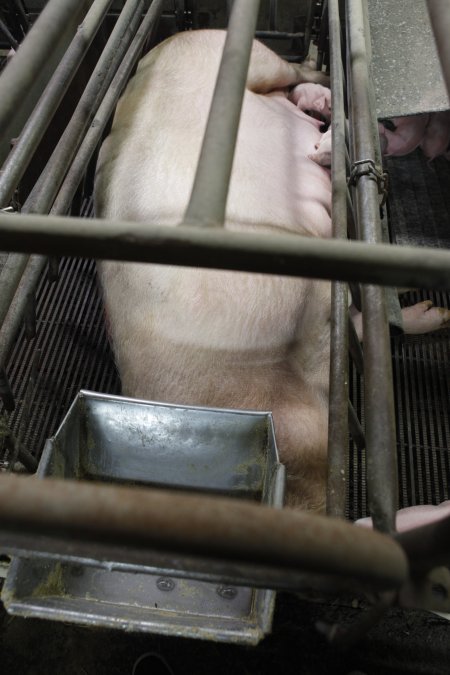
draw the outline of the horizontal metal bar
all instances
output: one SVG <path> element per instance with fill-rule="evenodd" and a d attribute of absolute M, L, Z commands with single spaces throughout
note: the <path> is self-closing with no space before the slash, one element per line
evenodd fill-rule
<path fill-rule="evenodd" d="M 427 0 L 427 6 L 439 56 L 440 61 L 448 96 L 450 100 L 450 43 L 449 39 L 450 31 L 450 6 L 448 0 Z"/>
<path fill-rule="evenodd" d="M 304 38 L 306 33 L 302 32 L 287 32 L 272 30 L 274 31 L 269 30 L 269 31 L 260 30 L 255 32 L 255 37 L 259 39 L 263 39 L 278 40 L 276 39 L 285 40 L 291 39 L 289 40 Z"/>
<path fill-rule="evenodd" d="M 18 50 L 2 73 L 0 79 L 0 164 L 9 152 L 9 143 L 12 136 L 18 134 L 23 124 L 29 115 L 50 78 L 54 68 L 75 32 L 77 24 L 91 3 L 87 0 L 49 0 L 31 29 L 21 44 Z"/>
<path fill-rule="evenodd" d="M 100 25 L 113 0 L 95 0 L 74 37 L 41 97 L 21 132 L 0 173 L 0 208 L 8 204 L 36 149 L 50 123 L 55 112 L 70 84 Z"/>
<path fill-rule="evenodd" d="M 137 488 L 52 479 L 28 479 L 23 476 L 0 474 L 0 544 L 8 553 L 8 539 L 13 545 L 15 532 L 29 550 L 41 550 L 43 536 L 56 552 L 67 551 L 75 552 L 77 541 L 90 542 L 92 554 L 103 560 L 109 546 L 115 551 L 122 549 L 122 556 L 132 551 L 134 560 L 147 564 L 153 550 L 206 558 L 241 562 L 294 571 L 307 571 L 360 581 L 385 589 L 401 587 L 407 579 L 408 567 L 403 550 L 391 538 L 364 528 L 358 528 L 344 521 L 286 509 L 275 509 L 239 500 L 180 493 L 176 491 Z"/>
<path fill-rule="evenodd" d="M 217 78 L 190 199 L 185 216 L 185 222 L 190 224 L 194 222 L 212 225 L 224 225 L 226 204 L 242 105 L 251 51 L 256 25 L 260 0 L 234 0 L 221 61 Z"/>
<path fill-rule="evenodd" d="M 19 214 L 1 213 L 0 218 L 0 250 L 43 253 L 49 255 L 70 255 L 98 258 L 183 265 L 185 266 L 262 272 L 287 276 L 360 281 L 373 284 L 428 288 L 450 288 L 450 250 L 322 239 L 284 233 L 280 235 L 234 232 L 218 228 L 211 229 L 191 226 L 177 227 L 158 226 L 145 223 Z"/>

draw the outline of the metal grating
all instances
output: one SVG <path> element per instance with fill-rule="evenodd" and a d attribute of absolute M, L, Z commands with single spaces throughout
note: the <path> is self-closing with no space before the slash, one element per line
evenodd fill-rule
<path fill-rule="evenodd" d="M 45 272 L 42 276 L 37 291 L 37 337 L 28 343 L 22 330 L 19 335 L 7 367 L 7 373 L 16 397 L 16 409 L 10 416 L 10 422 L 13 432 L 35 456 L 40 457 L 45 440 L 54 433 L 80 388 L 92 389 L 99 392 L 120 393 L 120 383 L 108 342 L 103 319 L 102 303 L 95 273 L 95 262 L 91 260 L 66 258 L 61 261 L 58 282 L 50 283 Z M 81 215 L 90 215 L 90 206 L 85 204 Z M 3 456 L 2 464 L 8 466 L 8 456 Z"/>
<path fill-rule="evenodd" d="M 397 426 L 397 442 L 399 477 L 399 502 L 401 507 L 419 504 L 436 504 L 450 497 L 450 329 L 444 329 L 427 335 L 394 337 L 392 342 L 394 390 Z M 450 163 L 442 157 L 428 163 L 419 150 L 406 157 L 389 159 L 387 163 L 390 179 L 390 219 L 394 239 L 398 244 L 421 245 L 450 248 Z M 352 445 L 350 456 L 348 515 L 353 519 L 367 515 L 367 497 L 365 489 L 365 471 L 364 458 Z M 435 305 L 450 308 L 450 292 L 430 292 L 417 290 L 402 296 L 401 304 L 405 306 L 431 299 Z M 350 377 L 350 390 L 352 399 L 360 416 L 363 396 L 361 380 L 353 367 Z"/>

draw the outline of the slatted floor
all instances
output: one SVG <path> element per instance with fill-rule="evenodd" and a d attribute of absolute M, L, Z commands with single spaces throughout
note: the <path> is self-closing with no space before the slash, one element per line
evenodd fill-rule
<path fill-rule="evenodd" d="M 94 261 L 71 259 L 61 261 L 59 281 L 52 284 L 43 275 L 38 290 L 38 333 L 35 341 L 27 343 L 22 332 L 18 338 L 7 369 L 18 403 L 16 411 L 11 415 L 11 424 L 15 433 L 33 454 L 40 456 L 45 439 L 53 434 L 79 389 L 84 388 L 102 392 L 119 393 L 120 387 L 104 327 L 100 294 L 97 286 Z M 400 506 L 420 503 L 437 503 L 449 497 L 450 471 L 450 421 L 449 416 L 450 330 L 443 330 L 426 336 L 405 336 L 392 339 L 397 425 L 400 498 Z M 429 166 L 418 153 L 408 157 L 389 161 L 393 197 L 390 206 L 390 217 L 398 243 L 423 243 L 430 245 L 450 246 L 450 163 L 440 159 Z M 349 457 L 350 481 L 348 499 L 348 514 L 352 519 L 366 514 L 365 464 L 364 456 L 354 450 Z M 403 301 L 409 304 L 431 297 L 437 305 L 450 307 L 450 294 L 417 292 L 406 295 Z M 361 414 L 362 384 L 353 371 L 350 380 L 353 401 Z M 9 467 L 8 456 L 4 454 L 0 458 L 3 467 Z M 89 216 L 89 205 L 85 203 L 83 214 Z"/>

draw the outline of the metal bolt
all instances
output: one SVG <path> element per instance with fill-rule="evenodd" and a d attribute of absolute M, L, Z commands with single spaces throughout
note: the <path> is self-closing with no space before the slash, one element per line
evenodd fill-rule
<path fill-rule="evenodd" d="M 175 587 L 175 582 L 170 578 L 166 577 L 162 577 L 157 580 L 156 584 L 159 590 L 166 592 L 168 592 L 172 591 Z"/>
<path fill-rule="evenodd" d="M 233 587 L 229 586 L 219 586 L 216 590 L 217 594 L 224 599 L 231 600 L 235 598 L 237 594 L 237 589 Z"/>

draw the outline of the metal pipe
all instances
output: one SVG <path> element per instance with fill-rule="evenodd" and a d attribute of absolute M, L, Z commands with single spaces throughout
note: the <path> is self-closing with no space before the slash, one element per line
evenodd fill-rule
<path fill-rule="evenodd" d="M 49 0 L 13 58 L 4 70 L 0 78 L 0 126 L 2 137 L 2 146 L 0 150 L 0 163 L 9 151 L 9 139 L 18 132 L 17 126 L 27 118 L 50 78 L 55 60 L 66 47 L 75 32 L 77 24 L 90 4 L 89 0 Z"/>
<path fill-rule="evenodd" d="M 81 62 L 97 32 L 110 5 L 113 0 L 95 0 L 74 37 L 37 104 L 21 132 L 0 173 L 0 207 L 7 205 L 32 158 L 62 99 L 79 67 Z"/>
<path fill-rule="evenodd" d="M 51 255 L 65 255 L 69 252 L 74 256 L 98 258 L 181 265 L 185 266 L 235 270 L 348 281 L 360 279 L 364 282 L 382 285 L 446 289 L 450 287 L 450 251 L 444 249 L 376 244 L 353 241 L 328 240 L 285 233 L 278 235 L 266 233 L 259 237 L 253 233 L 235 232 L 217 228 L 212 229 L 189 226 L 171 228 L 140 222 L 133 222 L 3 213 L 0 217 L 0 250 L 13 250 Z"/>
<path fill-rule="evenodd" d="M 255 31 L 260 0 L 234 0 L 221 61 L 215 87 L 191 195 L 185 216 L 185 222 L 189 224 L 196 223 L 203 225 L 224 225 L 226 204 L 243 99 L 253 39 Z"/>
<path fill-rule="evenodd" d="M 348 422 L 348 299 L 348 285 L 339 281 L 333 281 L 332 288 L 330 338 L 330 375 L 327 495 L 327 514 L 343 518 L 345 515 L 345 506 L 347 478 L 347 456 L 349 443 Z M 331 86 L 333 106 L 332 133 L 332 165 L 331 169 L 332 189 L 332 213 L 333 237 L 343 240 L 347 238 L 347 189 L 345 151 L 345 127 L 344 96 L 341 57 L 340 24 L 339 9 L 337 0 L 329 0 L 328 10 L 331 58 Z"/>
<path fill-rule="evenodd" d="M 435 39 L 448 96 L 450 100 L 450 44 L 449 40 L 450 28 L 450 8 L 448 0 L 427 0 L 427 7 L 433 32 Z"/>
<path fill-rule="evenodd" d="M 108 86 L 132 37 L 141 13 L 143 0 L 129 0 L 122 12 L 66 130 L 60 140 L 47 165 L 22 208 L 23 213 L 36 212 L 47 213 L 70 163 L 72 157 L 81 141 L 83 132 L 91 121 Z M 5 278 L 0 309 L 0 324 L 3 324 L 7 312 L 30 257 L 22 256 L 11 256 L 10 264 L 15 268 L 14 276 Z M 10 322 L 3 335 L 0 351 L 0 363 L 4 363 L 11 340 L 24 306 L 19 300 L 14 309 L 14 321 Z M 32 262 L 33 271 L 30 282 L 36 284 L 44 264 L 43 260 Z M 31 288 L 29 279 L 26 293 L 22 295 L 22 300 L 29 297 Z M 97 19 L 99 14 L 93 14 Z"/>
<path fill-rule="evenodd" d="M 277 23 L 278 9 L 277 4 L 278 4 L 277 0 L 270 0 L 269 3 L 269 30 L 274 32 L 277 30 L 276 27 Z"/>
<path fill-rule="evenodd" d="M 398 544 L 382 534 L 363 528 L 357 528 L 345 521 L 284 509 L 276 509 L 234 499 L 194 495 L 158 489 L 115 486 L 57 479 L 28 479 L 19 475 L 0 475 L 1 548 L 7 552 L 12 545 L 16 534 L 24 539 L 29 550 L 41 550 L 43 536 L 54 550 L 76 551 L 76 541 L 90 542 L 93 554 L 104 560 L 104 551 L 111 547 L 125 555 L 130 550 L 145 564 L 154 550 L 212 559 L 253 563 L 273 568 L 310 571 L 316 574 L 332 574 L 339 578 L 350 578 L 387 588 L 397 588 L 406 581 L 408 573 L 406 557 Z"/>
<path fill-rule="evenodd" d="M 19 15 L 21 19 L 22 28 L 25 35 L 29 29 L 30 25 L 28 18 L 21 0 L 13 0 L 13 4 L 14 4 Z"/>
<path fill-rule="evenodd" d="M 41 275 L 47 261 L 46 257 L 33 255 L 29 259 L 28 263 L 13 299 L 0 331 L 0 368 L 4 368 L 8 357 L 22 323 L 25 309 L 34 301 L 35 288 Z"/>
<path fill-rule="evenodd" d="M 67 213 L 75 193 L 91 158 L 102 137 L 103 132 L 114 110 L 116 104 L 129 78 L 133 68 L 140 57 L 144 44 L 156 29 L 158 21 L 163 9 L 164 0 L 153 0 L 153 1 L 140 26 L 96 114 L 64 181 L 51 209 L 51 214 L 60 215 Z"/>
<path fill-rule="evenodd" d="M 65 175 L 98 108 L 127 49 L 136 31 L 144 5 L 144 0 L 127 0 L 95 68 L 89 80 L 71 119 L 60 139 L 47 164 L 22 208 L 23 212 L 44 213 L 48 212 L 64 179 Z"/>
<path fill-rule="evenodd" d="M 348 320 L 349 344 L 349 350 L 353 360 L 354 364 L 360 375 L 362 375 L 364 371 L 364 360 L 363 351 L 353 321 L 349 315 Z"/>
<path fill-rule="evenodd" d="M 99 109 L 98 114 L 91 126 L 73 165 L 67 175 L 57 199 L 52 208 L 52 213 L 65 213 L 69 209 L 73 196 L 84 173 L 88 162 L 101 136 L 103 128 L 106 124 L 134 66 L 140 55 L 143 46 L 149 35 L 156 27 L 158 20 L 163 8 L 163 0 L 154 0 L 145 16 L 139 29 Z M 5 363 L 20 325 L 21 319 L 26 308 L 33 300 L 36 287 L 46 263 L 46 258 L 41 256 L 32 256 L 25 271 L 21 282 L 16 294 L 12 300 L 11 308 L 7 318 L 0 331 L 0 365 Z M 27 260 L 28 256 L 16 256 Z"/>
<path fill-rule="evenodd" d="M 2 325 L 8 311 L 13 298 L 19 284 L 28 261 L 28 255 L 19 255 L 9 254 L 4 266 L 0 274 L 0 326 Z M 9 250 L 6 248 L 3 250 Z"/>
<path fill-rule="evenodd" d="M 364 432 L 361 425 L 355 410 L 353 406 L 349 400 L 348 405 L 348 424 L 350 432 L 352 439 L 358 450 L 364 449 L 366 445 Z"/>
<path fill-rule="evenodd" d="M 304 31 L 298 32 L 293 32 L 271 31 L 273 30 L 266 31 L 263 30 L 255 32 L 255 37 L 259 39 L 263 39 L 278 40 L 276 39 L 285 40 L 289 39 L 294 40 L 304 39 L 305 35 Z"/>
<path fill-rule="evenodd" d="M 7 26 L 4 22 L 4 21 L 0 19 L 0 33 L 2 33 L 4 37 L 9 44 L 13 49 L 17 50 L 19 46 L 18 42 L 16 40 L 9 30 Z"/>
<path fill-rule="evenodd" d="M 364 347 L 366 445 L 369 506 L 375 527 L 386 532 L 395 532 L 395 514 L 397 507 L 397 474 L 391 358 L 385 294 L 384 289 L 373 285 L 367 285 L 362 288 Z M 366 47 L 364 11 L 361 0 L 355 0 L 347 5 L 347 20 L 351 91 L 350 98 L 351 117 L 353 133 L 353 162 L 363 162 L 368 173 L 360 172 L 356 184 L 356 206 L 362 237 L 366 242 L 374 244 L 382 240 L 377 179 L 371 169 L 374 165 L 375 152 L 372 131 L 370 97 L 368 92 L 369 77 Z"/>

